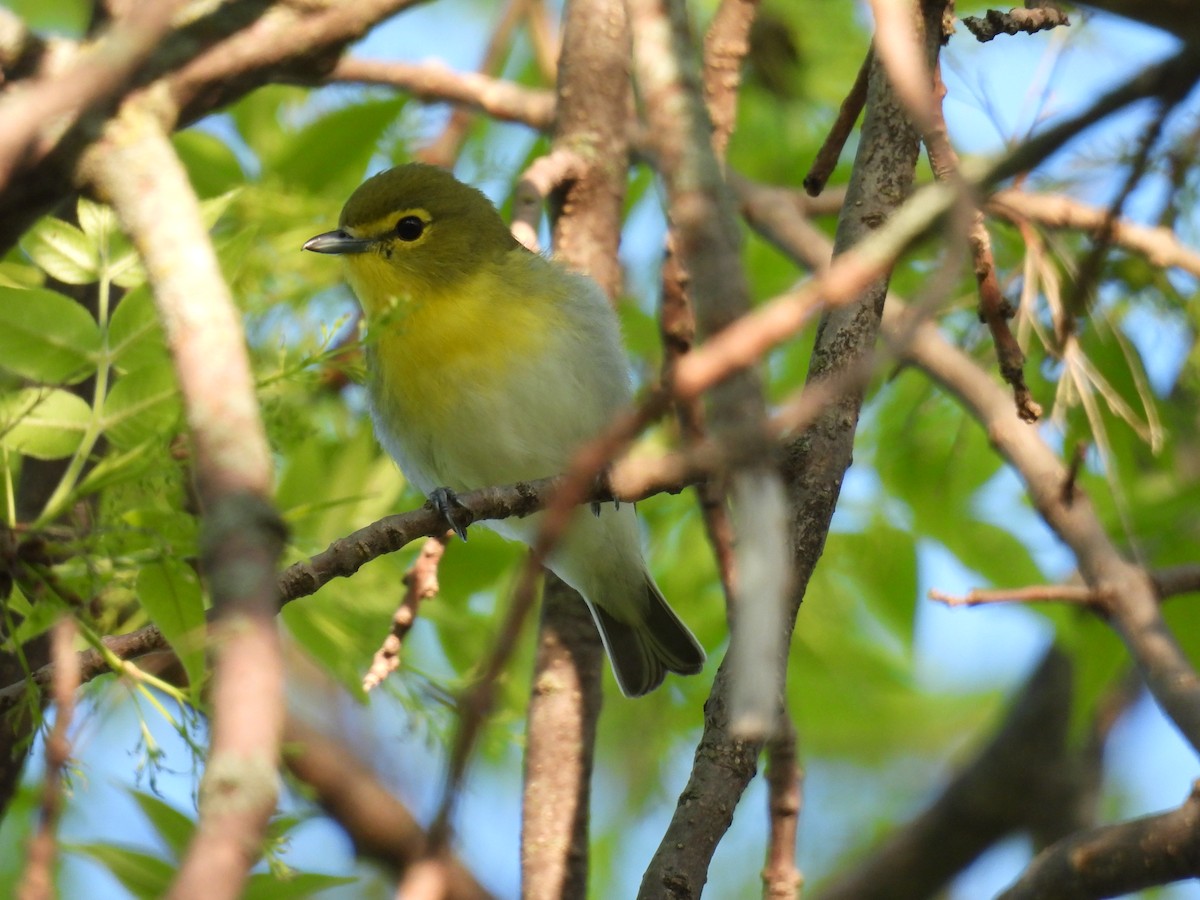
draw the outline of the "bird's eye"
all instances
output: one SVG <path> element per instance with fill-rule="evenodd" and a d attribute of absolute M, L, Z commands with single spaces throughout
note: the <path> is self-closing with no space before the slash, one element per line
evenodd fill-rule
<path fill-rule="evenodd" d="M 408 242 L 414 241 L 421 237 L 425 228 L 425 223 L 420 217 L 413 215 L 401 217 L 395 227 L 396 234 L 400 240 Z"/>

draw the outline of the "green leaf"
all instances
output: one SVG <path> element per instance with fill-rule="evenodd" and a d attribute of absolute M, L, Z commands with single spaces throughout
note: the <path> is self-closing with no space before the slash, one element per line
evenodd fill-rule
<path fill-rule="evenodd" d="M 162 448 L 161 440 L 151 440 L 122 452 L 111 450 L 106 453 L 89 469 L 75 490 L 75 497 L 80 498 L 93 494 L 104 488 L 143 476 L 152 468 L 161 473 L 163 461 L 154 451 Z"/>
<path fill-rule="evenodd" d="M 92 4 L 81 0 L 6 0 L 4 5 L 23 20 L 30 29 L 39 32 L 52 30 L 55 34 L 82 38 L 92 14 Z"/>
<path fill-rule="evenodd" d="M 146 283 L 147 275 L 139 253 L 132 248 L 116 256 L 109 264 L 108 273 L 113 283 L 120 287 L 130 290 L 140 287 Z"/>
<path fill-rule="evenodd" d="M 0 446 L 40 459 L 56 459 L 68 457 L 78 449 L 92 417 L 91 407 L 79 397 L 64 390 L 29 388 L 0 398 Z"/>
<path fill-rule="evenodd" d="M 95 321 L 83 306 L 60 293 L 40 288 L 24 290 L 0 286 L 0 365 L 30 380 L 53 384 L 78 382 L 94 372 L 94 359 L 101 346 L 101 334 Z"/>
<path fill-rule="evenodd" d="M 118 304 L 110 319 L 109 330 L 109 340 L 110 354 L 114 365 L 123 372 L 155 364 L 168 364 L 165 337 L 150 292 L 146 289 L 138 288 L 129 292 Z"/>
<path fill-rule="evenodd" d="M 912 643 L 918 587 L 916 549 L 910 533 L 875 523 L 864 533 L 848 533 L 830 534 L 825 551 L 830 557 L 842 560 L 870 560 L 870 564 L 837 567 L 832 574 L 835 580 L 845 579 L 853 594 L 900 639 L 907 650 Z"/>
<path fill-rule="evenodd" d="M 66 222 L 52 217 L 46 217 L 36 224 L 21 242 L 21 246 L 37 265 L 50 275 L 67 284 L 87 284 L 98 280 L 100 266 L 98 244 L 77 227 Z"/>
<path fill-rule="evenodd" d="M 115 216 L 111 208 L 105 205 L 97 203 L 81 196 L 77 203 L 77 216 L 82 231 L 93 243 L 97 248 L 104 245 L 116 228 L 116 221 Z"/>
<path fill-rule="evenodd" d="M 379 139 L 400 113 L 405 103 L 403 98 L 350 105 L 333 111 L 316 120 L 292 137 L 275 170 L 288 184 L 316 192 L 340 178 L 359 180 L 371 159 Z"/>
<path fill-rule="evenodd" d="M 180 658 L 188 677 L 192 694 L 198 694 L 205 675 L 205 617 L 202 591 L 194 570 L 176 558 L 166 557 L 160 561 L 144 565 L 138 573 L 137 590 L 141 604 Z"/>
<path fill-rule="evenodd" d="M 62 618 L 64 614 L 68 612 L 57 598 L 40 597 L 36 604 L 30 604 L 28 600 L 21 592 L 19 586 L 14 585 L 10 596 L 6 601 L 7 607 L 14 613 L 20 616 L 19 624 L 12 634 L 10 648 L 22 645 L 50 631 Z"/>
<path fill-rule="evenodd" d="M 200 205 L 202 220 L 207 229 L 212 229 L 241 192 L 241 188 L 235 188 L 220 195 L 203 200 Z"/>
<path fill-rule="evenodd" d="M 240 163 L 230 146 L 214 135 L 203 130 L 192 128 L 176 133 L 172 139 L 176 150 L 187 169 L 191 183 L 198 196 L 205 198 L 227 193 L 244 182 L 245 177 Z"/>
<path fill-rule="evenodd" d="M 173 370 L 168 365 L 156 364 L 130 372 L 118 378 L 105 400 L 103 426 L 107 437 L 117 448 L 129 448 L 153 438 L 171 433 L 179 417 L 181 406 Z"/>
<path fill-rule="evenodd" d="M 14 795 L 6 806 L 3 817 L 0 817 L 0 884 L 18 885 L 28 863 L 27 848 L 35 826 L 43 789 L 31 778 L 22 781 Z"/>
<path fill-rule="evenodd" d="M 273 171 L 281 150 L 287 147 L 287 138 L 281 126 L 285 113 L 307 101 L 310 93 L 299 88 L 283 85 L 267 85 L 250 93 L 231 108 L 230 113 L 237 129 L 246 144 L 257 157 L 264 171 Z"/>
<path fill-rule="evenodd" d="M 244 900 L 301 900 L 328 889 L 356 884 L 360 880 L 355 877 L 336 876 L 318 873 L 296 873 L 288 877 L 282 877 L 272 874 L 258 873 L 250 876 L 241 895 Z"/>
<path fill-rule="evenodd" d="M 41 270 L 29 265 L 8 261 L 0 262 L 0 287 L 24 289 L 40 287 L 44 283 L 45 277 Z"/>
<path fill-rule="evenodd" d="M 152 794 L 128 788 L 128 793 L 139 806 L 142 812 L 153 826 L 157 834 L 169 848 L 175 860 L 181 859 L 196 826 L 193 817 L 179 810 Z"/>
<path fill-rule="evenodd" d="M 64 844 L 66 850 L 89 857 L 103 865 L 136 898 L 150 900 L 165 896 L 176 874 L 176 866 L 146 852 L 102 843 Z"/>

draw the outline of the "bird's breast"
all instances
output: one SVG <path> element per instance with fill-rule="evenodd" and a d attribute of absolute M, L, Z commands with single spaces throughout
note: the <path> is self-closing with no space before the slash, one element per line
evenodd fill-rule
<path fill-rule="evenodd" d="M 561 355 L 562 313 L 554 304 L 507 294 L 504 286 L 470 282 L 460 290 L 440 296 L 396 300 L 389 314 L 369 316 L 368 338 L 369 388 L 378 436 L 412 480 L 422 489 L 445 485 L 462 489 L 547 474 L 535 451 L 546 393 L 566 388 L 552 373 L 570 364 L 555 358 Z"/>

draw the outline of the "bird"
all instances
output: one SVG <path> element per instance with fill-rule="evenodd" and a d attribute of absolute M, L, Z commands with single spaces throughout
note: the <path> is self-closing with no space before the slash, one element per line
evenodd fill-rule
<path fill-rule="evenodd" d="M 345 202 L 336 228 L 305 241 L 303 249 L 342 257 L 345 277 L 364 312 L 367 395 L 376 436 L 409 481 L 426 495 L 460 533 L 453 515 L 456 492 L 556 475 L 566 470 L 575 449 L 598 434 L 632 396 L 628 364 L 616 314 L 595 282 L 520 244 L 487 196 L 440 167 L 410 162 L 382 171 L 363 182 Z M 686 675 L 700 672 L 706 659 L 701 645 L 665 600 L 644 561 L 635 510 L 631 504 L 605 504 L 594 515 L 579 509 L 545 565 L 582 596 L 598 629 L 620 691 L 629 698 L 657 689 L 668 671 Z M 484 524 L 501 535 L 531 545 L 537 537 L 539 515 L 521 519 L 494 520 Z"/>

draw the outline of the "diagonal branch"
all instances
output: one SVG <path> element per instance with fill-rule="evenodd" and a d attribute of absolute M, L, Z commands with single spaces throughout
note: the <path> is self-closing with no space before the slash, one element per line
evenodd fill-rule
<path fill-rule="evenodd" d="M 1166 883 L 1200 876 L 1200 788 L 1193 788 L 1192 793 L 1178 809 L 1072 835 L 1042 852 L 1014 885 L 1000 895 L 1001 900 L 1031 900 L 1052 896 L 1058 900 L 1083 900 L 1087 898 L 1119 896 Z"/>
<path fill-rule="evenodd" d="M 82 167 L 96 193 L 110 203 L 143 259 L 176 370 L 192 440 L 198 494 L 204 510 L 202 567 L 209 584 L 216 613 L 215 665 L 212 692 L 214 719 L 198 829 L 173 888 L 172 897 L 236 897 L 257 855 L 277 796 L 277 771 L 283 711 L 283 671 L 274 618 L 278 607 L 275 569 L 282 543 L 283 527 L 267 498 L 271 483 L 270 455 L 259 413 L 240 322 L 218 264 L 187 176 L 157 118 L 129 103 L 82 159 Z"/>

